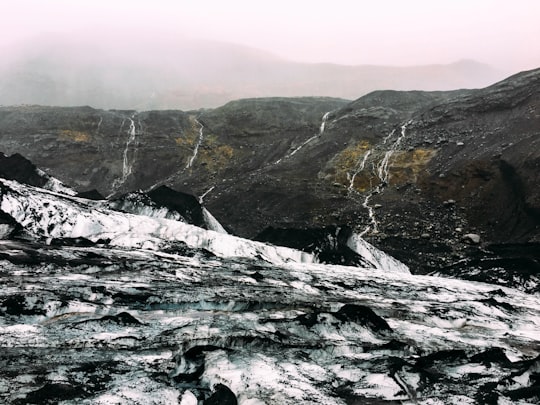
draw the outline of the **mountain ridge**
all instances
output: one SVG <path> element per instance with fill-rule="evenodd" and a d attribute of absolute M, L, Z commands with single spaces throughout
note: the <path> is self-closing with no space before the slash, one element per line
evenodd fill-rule
<path fill-rule="evenodd" d="M 137 189 L 147 189 L 162 184 L 200 196 L 204 195 L 205 204 L 225 227 L 244 237 L 253 237 L 269 226 L 277 228 L 297 228 L 347 225 L 361 232 L 374 244 L 422 272 L 443 268 L 492 243 L 535 243 L 540 239 L 538 181 L 538 113 L 540 73 L 539 69 L 515 75 L 484 89 L 441 92 L 419 92 L 377 91 L 353 101 L 316 97 L 251 99 L 234 101 L 218 108 L 195 111 L 147 111 L 97 110 L 90 108 L 0 107 L 0 148 L 6 153 L 19 152 L 50 173 L 81 191 L 95 188 L 105 196 Z M 477 234 L 482 242 L 477 248 L 466 243 L 468 234 Z M 443 260 L 434 253 L 445 251 Z"/>
<path fill-rule="evenodd" d="M 77 40 L 46 36 L 18 47 L 16 51 L 6 51 L 0 67 L 0 105 L 37 104 L 70 106 L 87 105 L 108 109 L 112 108 L 141 110 L 178 108 L 185 110 L 200 108 L 214 108 L 239 98 L 281 96 L 322 96 L 352 99 L 376 89 L 419 90 L 445 90 L 456 88 L 480 87 L 502 78 L 503 74 L 487 65 L 469 60 L 464 60 L 453 63 L 402 67 L 367 65 L 341 65 L 325 63 L 312 64 L 289 61 L 260 50 L 238 45 L 219 42 L 187 39 L 163 39 L 158 43 L 146 38 L 118 40 L 113 44 L 99 42 L 95 39 Z"/>
<path fill-rule="evenodd" d="M 169 111 L 96 110 L 91 108 L 13 107 L 0 109 L 0 178 L 0 217 L 0 346 L 0 401 L 16 404 L 55 402 L 70 404 L 121 403 L 188 404 L 235 403 L 323 404 L 384 403 L 510 403 L 537 404 L 540 399 L 540 187 L 540 69 L 518 75 L 487 89 L 435 93 L 382 91 L 352 102 L 326 98 L 243 100 L 213 110 Z M 220 221 L 236 235 L 258 234 L 259 242 L 225 233 Z"/>

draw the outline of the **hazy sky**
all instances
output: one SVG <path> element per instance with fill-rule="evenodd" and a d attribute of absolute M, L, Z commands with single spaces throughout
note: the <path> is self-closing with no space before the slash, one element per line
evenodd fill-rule
<path fill-rule="evenodd" d="M 515 71 L 540 67 L 540 0 L 305 0 L 34 0 L 0 0 L 0 45 L 10 45 L 48 33 L 68 34 L 71 38 L 90 33 L 105 42 L 119 36 L 123 40 L 133 34 L 134 41 L 143 36 L 191 37 L 217 40 L 246 45 L 269 51 L 284 58 L 306 62 L 330 62 L 344 64 L 371 64 L 404 65 L 448 63 L 465 58 L 478 60 L 506 70 Z"/>

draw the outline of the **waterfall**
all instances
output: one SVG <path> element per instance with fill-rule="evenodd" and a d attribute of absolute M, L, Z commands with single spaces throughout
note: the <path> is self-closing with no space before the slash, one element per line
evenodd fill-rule
<path fill-rule="evenodd" d="M 348 175 L 350 182 L 348 189 L 349 193 L 353 192 L 354 183 L 355 179 L 358 174 L 359 173 L 364 170 L 366 162 L 372 151 L 368 150 L 364 155 L 361 161 L 358 162 L 360 162 L 357 166 L 355 171 L 352 176 L 348 173 Z"/>
<path fill-rule="evenodd" d="M 390 177 L 389 167 L 391 156 L 397 151 L 406 135 L 406 130 L 411 121 L 409 121 L 402 125 L 399 135 L 396 139 L 384 153 L 383 157 L 379 163 L 375 168 L 377 177 L 379 178 L 380 182 L 376 187 L 371 189 L 366 195 L 362 203 L 362 207 L 368 211 L 369 224 L 365 228 L 359 235 L 361 237 L 369 232 L 374 233 L 378 233 L 378 223 L 376 217 L 374 207 L 370 206 L 370 201 L 373 196 L 382 192 L 389 183 Z M 354 182 L 357 175 L 364 169 L 368 159 L 372 155 L 373 149 L 366 152 L 357 165 L 355 171 L 352 175 L 348 173 L 349 182 L 348 193 L 354 192 Z M 385 145 L 389 143 L 391 139 L 395 136 L 395 130 L 393 130 L 382 140 L 381 145 Z"/>
<path fill-rule="evenodd" d="M 130 145 L 135 141 L 136 133 L 136 127 L 133 118 L 129 118 L 130 126 L 128 132 L 129 136 L 123 153 L 123 160 L 122 179 L 121 183 L 124 183 L 128 176 L 132 173 L 133 161 L 130 161 L 129 157 L 129 153 Z"/>
<path fill-rule="evenodd" d="M 199 148 L 203 141 L 203 131 L 204 127 L 196 118 L 195 121 L 199 126 L 199 135 L 198 140 L 194 148 L 193 153 L 186 166 L 186 169 L 192 167 L 194 161 L 198 153 Z"/>
<path fill-rule="evenodd" d="M 317 138 L 323 135 L 330 112 L 330 110 L 323 115 L 321 124 L 319 130 L 319 132 L 308 139 L 301 144 L 283 158 L 278 159 L 274 164 L 279 164 L 283 159 L 287 159 L 293 156 L 294 155 L 301 149 L 305 146 L 310 143 Z"/>
<path fill-rule="evenodd" d="M 216 186 L 213 186 L 211 187 L 199 197 L 199 200 L 198 198 L 200 204 L 203 204 L 204 197 L 210 193 L 215 187 Z"/>
<path fill-rule="evenodd" d="M 126 119 L 129 120 L 130 125 L 127 132 L 128 136 L 124 149 L 123 153 L 122 166 L 122 175 L 119 179 L 114 180 L 112 187 L 115 191 L 126 182 L 127 178 L 132 174 L 134 162 L 135 162 L 136 147 L 132 150 L 131 145 L 136 141 L 137 130 L 134 118 L 135 118 L 136 114 L 135 112 L 131 117 L 124 118 L 120 130 L 122 130 L 124 124 Z M 140 120 L 139 122 L 139 128 L 140 126 Z"/>
<path fill-rule="evenodd" d="M 362 204 L 362 207 L 366 209 L 368 212 L 368 216 L 370 224 L 360 233 L 361 238 L 362 237 L 367 233 L 370 231 L 374 233 L 378 233 L 378 223 L 375 216 L 374 208 L 370 205 L 369 206 L 369 202 L 371 198 L 375 193 L 376 192 L 370 192 L 365 198 Z"/>
<path fill-rule="evenodd" d="M 98 134 L 100 130 L 101 125 L 103 121 L 103 116 L 100 116 L 98 123 L 97 122 L 96 134 Z"/>
<path fill-rule="evenodd" d="M 389 179 L 389 162 L 391 157 L 400 145 L 402 140 L 405 136 L 406 132 L 406 128 L 410 123 L 410 121 L 401 126 L 401 130 L 400 134 L 396 140 L 392 145 L 389 150 L 386 151 L 384 157 L 381 161 L 377 169 L 377 173 L 379 178 L 383 184 L 387 184 Z M 394 133 L 394 130 L 383 142 L 384 145 Z"/>
<path fill-rule="evenodd" d="M 323 134 L 325 130 L 326 123 L 328 119 L 330 112 L 331 111 L 324 113 L 320 127 L 319 134 L 319 136 L 323 135 Z"/>

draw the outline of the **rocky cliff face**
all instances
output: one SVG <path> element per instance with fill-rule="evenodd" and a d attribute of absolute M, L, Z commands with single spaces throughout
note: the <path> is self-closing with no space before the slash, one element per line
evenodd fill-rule
<path fill-rule="evenodd" d="M 417 272 L 444 271 L 473 257 L 493 244 L 519 243 L 519 258 L 530 257 L 533 268 L 538 265 L 537 246 L 540 240 L 540 69 L 519 74 L 485 89 L 444 92 L 374 92 L 353 102 L 326 98 L 277 98 L 240 100 L 212 110 L 144 112 L 46 107 L 5 107 L 0 109 L 0 150 L 7 154 L 21 153 L 51 174 L 80 191 L 96 188 L 102 194 L 111 196 L 135 189 L 147 189 L 163 184 L 198 195 L 224 226 L 240 236 L 253 237 L 267 227 L 298 228 L 348 225 L 378 246 L 406 262 Z M 504 254 L 502 259 L 512 261 L 515 250 Z M 500 260 L 503 249 L 493 255 Z"/>

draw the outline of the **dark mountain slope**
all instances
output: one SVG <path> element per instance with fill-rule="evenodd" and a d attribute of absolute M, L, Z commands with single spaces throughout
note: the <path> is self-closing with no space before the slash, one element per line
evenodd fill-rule
<path fill-rule="evenodd" d="M 442 92 L 411 92 L 377 91 L 352 102 L 325 98 L 276 98 L 239 100 L 213 110 L 144 112 L 95 110 L 90 108 L 5 107 L 0 109 L 0 148 L 5 153 L 21 153 L 66 183 L 72 184 L 82 191 L 93 188 L 106 195 L 163 184 L 204 197 L 205 204 L 223 225 L 239 235 L 253 237 L 267 227 L 298 228 L 347 225 L 362 233 L 375 244 L 410 264 L 413 271 L 428 271 L 435 268 L 443 268 L 495 243 L 536 243 L 540 241 L 539 216 L 540 69 L 516 75 L 485 89 Z"/>
<path fill-rule="evenodd" d="M 2 149 L 7 153 L 20 152 L 34 163 L 81 190 L 95 188 L 103 194 L 107 195 L 113 192 L 149 187 L 164 175 L 176 169 L 183 158 L 184 165 L 192 149 L 192 145 L 186 145 L 179 140 L 185 138 L 186 143 L 193 142 L 197 137 L 198 129 L 190 114 L 179 111 L 156 111 L 137 114 L 133 111 L 110 110 L 106 111 L 93 109 L 89 107 L 61 108 L 55 107 L 26 106 L 0 108 L 0 128 Z M 136 172 L 136 179 L 131 175 Z"/>

